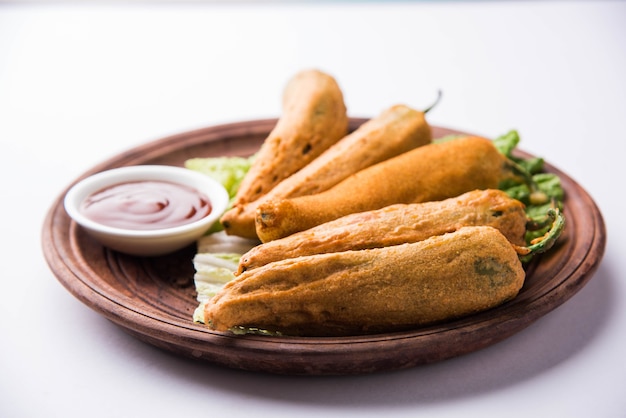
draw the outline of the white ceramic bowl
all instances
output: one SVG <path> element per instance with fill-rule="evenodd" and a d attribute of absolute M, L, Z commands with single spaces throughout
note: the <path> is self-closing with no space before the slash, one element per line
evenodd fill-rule
<path fill-rule="evenodd" d="M 69 216 L 94 238 L 107 247 L 128 254 L 140 256 L 155 256 L 167 254 L 188 246 L 203 235 L 221 216 L 227 207 L 229 199 L 228 193 L 222 185 L 208 176 L 185 168 L 161 165 L 141 165 L 113 169 L 95 174 L 80 181 L 70 188 L 64 199 L 64 206 Z M 85 199 L 95 192 L 120 183 L 145 180 L 166 181 L 194 188 L 208 197 L 212 207 L 211 212 L 202 219 L 183 225 L 160 229 L 143 230 L 125 229 L 103 225 L 85 216 L 80 210 L 80 206 Z"/>

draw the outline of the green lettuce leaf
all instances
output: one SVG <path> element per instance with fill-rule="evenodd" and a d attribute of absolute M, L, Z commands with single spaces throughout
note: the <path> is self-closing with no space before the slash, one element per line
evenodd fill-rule
<path fill-rule="evenodd" d="M 185 161 L 184 166 L 188 169 L 205 174 L 217 181 L 225 187 L 229 195 L 230 201 L 226 211 L 232 207 L 236 193 L 244 177 L 247 173 L 254 160 L 254 156 L 248 157 L 223 157 L 193 158 Z M 222 224 L 217 221 L 208 232 L 211 233 L 223 230 Z"/>

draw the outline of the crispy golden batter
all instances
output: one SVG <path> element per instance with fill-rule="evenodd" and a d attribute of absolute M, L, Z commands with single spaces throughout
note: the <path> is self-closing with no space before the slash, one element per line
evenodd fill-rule
<path fill-rule="evenodd" d="M 237 274 L 241 273 L 274 261 L 306 255 L 384 247 L 423 240 L 432 236 L 455 231 L 464 226 L 472 226 L 485 225 L 494 227 L 502 232 L 509 241 L 516 245 L 523 245 L 527 219 L 523 204 L 519 201 L 509 197 L 505 192 L 494 189 L 470 191 L 457 197 L 440 201 L 411 204 L 396 204 L 376 210 L 351 214 L 283 238 L 265 243 L 255 247 L 242 256 Z"/>
<path fill-rule="evenodd" d="M 286 199 L 272 199 L 261 204 L 257 210 L 256 227 L 258 237 L 264 242 L 281 238 L 352 213 L 368 211 L 399 203 L 417 203 L 445 199 L 476 189 L 497 188 L 504 172 L 505 158 L 494 146 L 490 140 L 478 137 L 466 137 L 446 142 L 429 144 L 404 153 L 364 169 L 350 176 L 330 189 L 317 194 Z"/>
<path fill-rule="evenodd" d="M 523 284 L 525 274 L 517 254 L 505 237 L 496 228 L 481 226 L 463 228 L 453 233 L 432 237 L 420 242 L 375 249 L 312 255 L 274 262 L 244 273 L 228 284 L 205 307 L 205 322 L 213 329 L 225 331 L 237 326 L 252 327 L 293 335 L 314 336 L 338 336 L 393 331 L 453 319 L 495 307 L 515 297 Z"/>
<path fill-rule="evenodd" d="M 329 75 L 317 70 L 306 70 L 297 74 L 288 82 L 283 95 L 283 112 L 275 127 L 263 143 L 252 166 L 240 185 L 234 203 L 236 207 L 222 217 L 222 222 L 227 233 L 237 235 L 237 224 L 231 224 L 241 209 L 240 205 L 256 200 L 274 187 L 281 181 L 303 167 L 322 153 L 329 147 L 348 133 L 348 116 L 342 93 L 335 79 Z"/>
<path fill-rule="evenodd" d="M 283 180 L 270 190 L 256 200 L 240 204 L 236 210 L 224 217 L 224 221 L 229 223 L 231 232 L 235 232 L 249 238 L 256 237 L 255 217 L 257 208 L 261 203 L 270 199 L 295 197 L 313 194 L 327 190 L 352 174 L 372 165 L 431 142 L 431 130 L 424 117 L 423 113 L 403 105 L 396 105 L 384 111 L 377 117 L 366 122 L 357 129 L 337 142 L 300 170 Z"/>

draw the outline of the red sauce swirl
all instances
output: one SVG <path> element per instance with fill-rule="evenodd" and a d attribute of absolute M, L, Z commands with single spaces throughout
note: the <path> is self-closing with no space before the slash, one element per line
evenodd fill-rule
<path fill-rule="evenodd" d="M 201 219 L 211 213 L 212 208 L 208 197 L 191 187 L 165 181 L 137 181 L 122 183 L 103 189 L 89 196 L 82 204 L 80 209 L 84 215 L 92 220 L 107 226 L 127 229 L 144 230 L 154 230 L 174 227 L 190 223 Z"/>

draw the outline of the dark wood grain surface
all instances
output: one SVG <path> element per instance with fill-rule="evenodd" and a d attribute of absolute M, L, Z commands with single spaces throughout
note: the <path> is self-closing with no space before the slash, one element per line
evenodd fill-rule
<path fill-rule="evenodd" d="M 589 281 L 602 259 L 606 242 L 606 232 L 602 216 L 589 194 L 572 179 L 548 163 L 545 170 L 559 175 L 566 193 L 565 207 L 566 229 L 554 248 L 528 265 L 524 287 L 515 299 L 495 309 L 455 321 L 406 332 L 339 338 L 314 338 L 239 336 L 211 331 L 192 322 L 192 314 L 197 305 L 193 277 L 194 271 L 192 261 L 195 251 L 193 246 L 167 256 L 155 258 L 137 258 L 108 250 L 86 235 L 66 214 L 62 202 L 67 187 L 49 210 L 42 229 L 42 250 L 51 270 L 68 291 L 85 304 L 141 340 L 173 353 L 238 369 L 297 375 L 335 375 L 358 374 L 406 368 L 439 361 L 472 352 L 496 343 L 522 330 L 569 299 Z M 234 123 L 205 128 L 161 139 L 130 150 L 102 163 L 85 173 L 81 178 L 109 168 L 142 164 L 160 164 L 182 166 L 187 158 L 232 155 L 246 156 L 254 153 L 275 124 L 275 119 Z M 456 132 L 440 127 L 432 127 L 436 137 Z M 353 129 L 365 120 L 353 118 L 350 125 Z"/>

